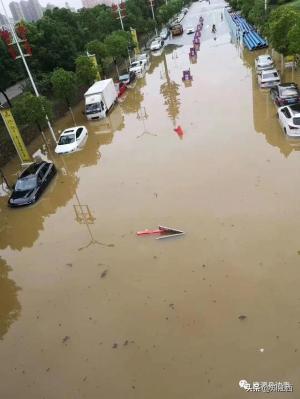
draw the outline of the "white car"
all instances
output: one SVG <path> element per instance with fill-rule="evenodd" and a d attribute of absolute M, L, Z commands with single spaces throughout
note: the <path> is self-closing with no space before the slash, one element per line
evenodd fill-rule
<path fill-rule="evenodd" d="M 293 105 L 284 106 L 279 108 L 278 109 L 278 115 L 279 121 L 282 127 L 285 134 L 290 137 L 294 138 L 296 137 L 300 137 L 300 104 L 295 104 Z"/>
<path fill-rule="evenodd" d="M 156 37 L 158 38 L 155 38 L 152 42 L 150 46 L 150 50 L 152 51 L 156 51 L 161 49 L 163 47 L 164 43 L 164 42 L 160 37 Z"/>
<path fill-rule="evenodd" d="M 261 70 L 260 74 L 258 74 L 258 82 L 261 88 L 270 88 L 280 84 L 280 77 L 278 71 L 275 69 L 270 69 L 268 70 Z"/>
<path fill-rule="evenodd" d="M 255 61 L 255 66 L 257 73 L 260 73 L 260 71 L 274 68 L 274 62 L 271 56 L 267 54 L 263 55 L 261 55 L 256 58 Z"/>
<path fill-rule="evenodd" d="M 147 53 L 143 53 L 141 54 L 140 54 L 135 57 L 135 61 L 143 61 L 146 67 L 150 65 L 150 55 Z"/>
<path fill-rule="evenodd" d="M 160 38 L 163 40 L 167 40 L 170 34 L 169 30 L 167 28 L 163 28 L 160 34 Z"/>
<path fill-rule="evenodd" d="M 146 62 L 143 60 L 136 60 L 132 62 L 129 69 L 129 72 L 135 72 L 136 76 L 139 78 L 143 77 L 145 75 L 146 67 Z"/>
<path fill-rule="evenodd" d="M 63 132 L 60 136 L 59 140 L 55 149 L 56 154 L 61 154 L 70 153 L 75 151 L 81 148 L 85 145 L 88 135 L 88 132 L 85 126 L 78 126 L 76 127 L 72 127 L 65 130 Z"/>

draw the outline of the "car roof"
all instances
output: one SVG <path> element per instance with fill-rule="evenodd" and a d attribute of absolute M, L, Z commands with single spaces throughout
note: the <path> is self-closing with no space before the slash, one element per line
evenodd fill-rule
<path fill-rule="evenodd" d="M 300 112 L 300 104 L 293 104 L 295 105 L 290 105 L 289 107 L 293 114 L 296 115 L 294 114 L 299 114 Z"/>
<path fill-rule="evenodd" d="M 278 71 L 274 68 L 273 69 L 265 70 L 260 71 L 262 72 L 262 74 L 277 73 L 278 75 Z"/>
<path fill-rule="evenodd" d="M 45 164 L 47 164 L 47 162 L 43 161 L 39 161 L 41 162 L 36 162 L 31 164 L 21 173 L 20 178 L 23 178 L 37 174 L 37 173 L 41 167 Z"/>
<path fill-rule="evenodd" d="M 259 55 L 257 58 L 262 60 L 265 59 L 271 58 L 271 56 L 267 54 L 263 54 L 265 55 Z"/>
<path fill-rule="evenodd" d="M 61 134 L 61 136 L 71 134 L 71 133 L 75 133 L 79 128 L 86 128 L 83 126 L 75 126 L 77 127 L 73 127 L 65 129 Z"/>
<path fill-rule="evenodd" d="M 295 83 L 291 82 L 292 83 L 282 83 L 277 86 L 284 88 L 291 87 L 296 88 L 299 86 Z"/>

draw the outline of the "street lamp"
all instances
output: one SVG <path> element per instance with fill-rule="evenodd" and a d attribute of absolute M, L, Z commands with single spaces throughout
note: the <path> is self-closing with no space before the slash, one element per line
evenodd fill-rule
<path fill-rule="evenodd" d="M 11 31 L 13 38 L 16 44 L 21 57 L 26 70 L 32 85 L 34 91 L 36 96 L 38 97 L 40 96 L 32 76 L 27 63 L 24 55 L 14 28 L 9 19 L 3 0 L 1 0 L 1 4 L 8 22 L 9 27 Z M 54 141 L 56 144 L 56 137 L 48 116 L 46 114 L 46 118 L 48 126 Z"/>

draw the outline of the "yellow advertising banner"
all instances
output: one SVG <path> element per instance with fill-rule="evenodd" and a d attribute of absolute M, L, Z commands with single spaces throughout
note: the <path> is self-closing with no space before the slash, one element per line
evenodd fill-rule
<path fill-rule="evenodd" d="M 101 76 L 99 70 L 97 60 L 95 55 L 88 55 L 88 56 L 92 61 L 97 70 L 96 80 L 97 78 L 97 80 L 101 80 Z"/>
<path fill-rule="evenodd" d="M 32 160 L 29 154 L 21 136 L 18 128 L 16 124 L 13 116 L 10 109 L 8 108 L 6 109 L 0 109 L 0 113 L 4 121 L 6 127 L 12 140 L 20 159 L 22 163 L 25 163 L 32 162 Z"/>
<path fill-rule="evenodd" d="M 136 30 L 132 28 L 130 28 L 130 29 L 132 40 L 135 45 L 134 51 L 136 55 L 139 54 L 140 54 L 140 52 L 138 40 Z"/>

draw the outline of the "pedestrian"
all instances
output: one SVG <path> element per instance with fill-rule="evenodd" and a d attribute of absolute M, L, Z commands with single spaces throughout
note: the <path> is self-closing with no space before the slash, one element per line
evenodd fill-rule
<path fill-rule="evenodd" d="M 221 21 L 223 21 L 223 13 L 221 13 Z"/>

